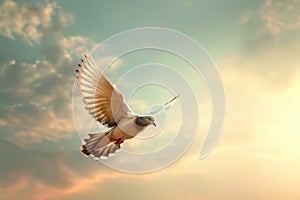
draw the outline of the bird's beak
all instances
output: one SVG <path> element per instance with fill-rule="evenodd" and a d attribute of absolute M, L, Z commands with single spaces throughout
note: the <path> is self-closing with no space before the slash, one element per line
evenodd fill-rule
<path fill-rule="evenodd" d="M 152 126 L 153 124 L 156 128 L 156 123 L 154 122 L 152 122 Z"/>

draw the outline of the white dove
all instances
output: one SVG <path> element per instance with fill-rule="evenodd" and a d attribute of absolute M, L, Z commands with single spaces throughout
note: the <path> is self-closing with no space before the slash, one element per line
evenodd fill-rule
<path fill-rule="evenodd" d="M 101 72 L 91 56 L 84 55 L 84 59 L 81 59 L 81 64 L 78 64 L 80 70 L 76 70 L 77 74 L 77 85 L 83 98 L 83 102 L 85 103 L 85 108 L 93 118 L 101 124 L 109 128 L 107 131 L 92 134 L 88 134 L 89 138 L 85 139 L 85 143 L 81 147 L 82 153 L 87 156 L 91 155 L 96 159 L 100 158 L 105 160 L 109 155 L 114 153 L 121 148 L 120 145 L 126 140 L 134 137 L 149 125 L 156 125 L 153 117 L 161 112 L 170 108 L 179 96 L 174 97 L 172 100 L 161 106 L 157 110 L 145 115 L 136 115 L 128 106 L 119 90 L 110 83 Z"/>

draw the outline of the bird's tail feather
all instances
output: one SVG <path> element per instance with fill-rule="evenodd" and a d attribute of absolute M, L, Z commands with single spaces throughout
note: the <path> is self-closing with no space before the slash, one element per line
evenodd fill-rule
<path fill-rule="evenodd" d="M 85 144 L 81 146 L 81 150 L 83 154 L 87 156 L 91 155 L 95 158 L 104 158 L 108 157 L 109 154 L 113 154 L 114 153 L 119 149 L 120 149 L 120 145 L 112 142 L 107 135 L 110 132 L 98 132 L 100 133 L 90 134 L 89 133 L 89 138 L 85 139 Z"/>

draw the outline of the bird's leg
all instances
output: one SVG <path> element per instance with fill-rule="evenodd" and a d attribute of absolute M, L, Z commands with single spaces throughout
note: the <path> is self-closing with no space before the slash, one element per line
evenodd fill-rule
<path fill-rule="evenodd" d="M 114 143 L 117 145 L 119 145 L 123 143 L 125 141 L 121 138 L 120 138 Z"/>

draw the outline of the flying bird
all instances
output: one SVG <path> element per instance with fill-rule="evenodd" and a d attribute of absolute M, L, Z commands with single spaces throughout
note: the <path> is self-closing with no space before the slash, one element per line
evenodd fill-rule
<path fill-rule="evenodd" d="M 152 125 L 156 126 L 154 116 L 171 107 L 179 96 L 175 96 L 173 99 L 161 106 L 156 110 L 144 115 L 135 114 L 128 106 L 119 90 L 107 80 L 98 67 L 91 56 L 84 55 L 84 57 L 78 65 L 79 69 L 76 70 L 77 85 L 83 98 L 85 108 L 96 121 L 108 128 L 107 131 L 90 134 L 88 134 L 89 137 L 85 139 L 81 149 L 82 153 L 87 156 L 91 156 L 97 159 L 99 158 L 104 159 L 111 155 L 115 154 L 117 150 L 121 149 L 121 145 L 124 141 L 134 137 L 148 126 Z"/>

